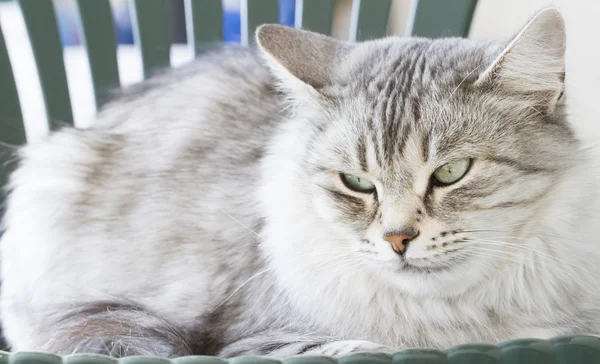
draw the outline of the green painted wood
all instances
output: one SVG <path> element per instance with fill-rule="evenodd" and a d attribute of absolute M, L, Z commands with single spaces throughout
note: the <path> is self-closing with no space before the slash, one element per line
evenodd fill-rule
<path fill-rule="evenodd" d="M 120 86 L 118 66 L 117 65 L 117 52 L 115 28 L 109 0 L 76 0 L 79 14 L 79 27 L 86 47 L 91 73 L 96 105 L 97 109 L 110 100 L 112 91 Z"/>
<path fill-rule="evenodd" d="M 350 39 L 356 41 L 361 41 L 371 39 L 380 38 L 387 35 L 387 27 L 391 5 L 391 0 L 354 0 L 352 4 L 351 14 L 350 35 Z"/>
<path fill-rule="evenodd" d="M 298 356 L 287 358 L 282 358 L 282 364 L 335 364 L 338 362 L 334 359 L 329 357 L 321 356 L 313 356 L 305 355 L 303 356 Z"/>
<path fill-rule="evenodd" d="M 171 364 L 171 362 L 167 359 L 155 357 L 130 356 L 128 357 L 124 357 L 119 360 L 119 364 Z"/>
<path fill-rule="evenodd" d="M 134 38 L 136 44 L 140 49 L 142 59 L 143 77 L 146 79 L 152 76 L 155 72 L 170 66 L 170 47 L 171 45 L 168 14 L 169 10 L 168 0 L 130 0 L 131 13 Z"/>
<path fill-rule="evenodd" d="M 196 56 L 200 54 L 208 48 L 217 43 L 223 41 L 223 10 L 221 1 L 209 0 L 185 0 L 186 23 L 188 44 L 192 46 Z"/>
<path fill-rule="evenodd" d="M 380 353 L 362 353 L 345 355 L 337 358 L 318 356 L 297 356 L 278 360 L 266 357 L 246 356 L 224 359 L 211 356 L 188 356 L 169 360 L 159 358 L 135 356 L 118 359 L 100 355 L 88 354 L 78 354 L 61 357 L 52 354 L 23 352 L 11 353 L 0 353 L 0 364 L 337 364 L 526 364 L 585 364 L 600 363 L 600 337 L 582 335 L 556 338 L 551 340 L 517 340 L 498 345 L 471 344 L 458 346 L 444 351 L 421 349 L 400 351 L 392 355 Z"/>
<path fill-rule="evenodd" d="M 241 15 L 241 41 L 244 46 L 255 42 L 255 31 L 258 26 L 267 23 L 278 23 L 278 0 L 241 0 L 240 17 Z"/>
<path fill-rule="evenodd" d="M 452 348 L 447 351 L 447 355 L 449 364 L 503 364 L 501 352 L 498 347 L 493 345 L 473 344 L 467 344 Z"/>
<path fill-rule="evenodd" d="M 600 337 L 584 336 L 574 336 L 572 337 L 561 337 L 551 340 L 553 347 L 556 364 L 577 364 L 600 363 Z"/>
<path fill-rule="evenodd" d="M 396 353 L 392 357 L 393 364 L 448 364 L 448 360 L 446 354 L 440 351 L 434 350 L 416 349 L 412 349 Z"/>
<path fill-rule="evenodd" d="M 338 364 L 367 364 L 365 363 L 374 364 L 392 364 L 392 356 L 390 355 L 378 353 L 355 353 L 357 354 L 352 354 L 341 357 L 338 360 Z"/>
<path fill-rule="evenodd" d="M 333 19 L 336 0 L 296 0 L 296 12 L 295 27 L 313 31 L 330 36 L 332 32 Z"/>
<path fill-rule="evenodd" d="M 11 162 L 14 161 L 14 157 L 15 147 L 22 144 L 26 141 L 26 137 L 19 100 L 10 62 L 1 27 L 0 29 L 0 220 L 3 213 L 5 191 L 4 188 L 8 180 L 8 177 L 14 166 Z M 5 347 L 2 343 L 1 348 Z"/>
<path fill-rule="evenodd" d="M 1 27 L 0 30 L 0 120 L 0 142 L 14 145 L 18 145 L 24 143 L 26 139 L 25 132 L 19 100 L 10 62 Z"/>
<path fill-rule="evenodd" d="M 173 364 L 227 364 L 227 361 L 224 359 L 222 359 L 212 356 L 192 355 L 194 356 L 187 356 L 174 359 L 172 361 Z"/>
<path fill-rule="evenodd" d="M 450 1 L 444 0 L 418 0 L 414 9 L 414 15 L 412 19 L 412 26 L 409 33 L 413 36 L 417 36 L 434 38 L 443 37 L 467 37 L 468 35 L 473 15 L 477 4 L 477 0 L 454 0 Z"/>
<path fill-rule="evenodd" d="M 502 357 L 504 363 L 519 364 L 554 364 L 553 355 L 553 348 L 550 342 L 542 340 L 525 339 L 523 340 L 517 340 L 505 343 L 500 346 Z"/>
<path fill-rule="evenodd" d="M 73 125 L 73 117 L 60 39 L 52 0 L 19 0 L 19 2 L 27 29 L 39 77 L 49 122 L 51 128 L 67 124 Z"/>
<path fill-rule="evenodd" d="M 63 364 L 91 364 L 91 361 L 93 361 L 93 364 L 117 364 L 118 362 L 117 358 L 113 358 L 102 356 L 95 356 L 91 359 L 89 354 L 74 354 L 63 357 Z M 90 0 L 83 0 L 88 1 Z"/>
<path fill-rule="evenodd" d="M 229 364 L 280 364 L 282 363 L 278 360 L 274 359 L 265 357 L 249 356 L 243 356 L 239 357 L 233 358 L 228 361 Z"/>
<path fill-rule="evenodd" d="M 10 353 L 8 363 L 11 364 L 62 364 L 62 357 L 55 355 L 46 353 L 28 352 L 19 352 L 15 353 Z"/>

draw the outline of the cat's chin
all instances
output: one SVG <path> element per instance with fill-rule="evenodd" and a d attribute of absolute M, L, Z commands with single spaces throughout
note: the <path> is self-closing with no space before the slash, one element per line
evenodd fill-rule
<path fill-rule="evenodd" d="M 464 261 L 458 262 L 444 262 L 424 264 L 398 259 L 398 262 L 391 263 L 378 267 L 385 272 L 383 275 L 391 283 L 405 293 L 416 296 L 439 297 L 447 297 L 461 294 L 480 282 L 475 276 L 465 274 L 468 269 L 468 263 Z"/>

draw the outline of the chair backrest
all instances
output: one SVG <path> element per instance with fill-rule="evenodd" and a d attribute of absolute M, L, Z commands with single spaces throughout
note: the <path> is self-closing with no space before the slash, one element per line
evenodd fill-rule
<path fill-rule="evenodd" d="M 74 123 L 68 88 L 61 44 L 52 0 L 18 0 L 27 29 L 38 72 L 48 120 L 69 124 Z M 114 24 L 109 0 L 75 0 L 79 16 L 80 30 L 87 52 L 96 105 L 98 109 L 109 100 L 110 92 L 120 86 L 117 59 Z M 150 77 L 154 70 L 170 66 L 169 0 L 130 0 L 132 22 L 135 42 L 141 53 L 144 79 Z M 15 147 L 26 142 L 26 135 L 17 91 L 3 35 L 0 27 L 0 189 L 5 183 L 13 164 Z M 409 22 L 409 35 L 434 37 L 445 36 L 467 36 L 471 20 L 477 0 L 412 0 L 412 13 Z M 195 55 L 200 54 L 208 45 L 222 40 L 223 7 L 221 0 L 185 0 L 185 14 L 188 44 L 193 45 Z M 361 40 L 386 36 L 391 0 L 352 0 L 350 39 Z M 296 0 L 296 26 L 326 34 L 331 34 L 336 0 Z M 243 44 L 251 44 L 256 27 L 264 23 L 276 23 L 278 19 L 278 0 L 241 0 L 241 31 Z"/>

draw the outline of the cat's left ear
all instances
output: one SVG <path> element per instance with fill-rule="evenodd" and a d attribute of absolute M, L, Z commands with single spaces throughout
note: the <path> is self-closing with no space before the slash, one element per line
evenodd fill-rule
<path fill-rule="evenodd" d="M 566 35 L 564 21 L 560 12 L 554 8 L 546 8 L 533 17 L 479 78 L 474 85 L 486 87 L 497 87 L 509 92 L 519 93 L 547 105 L 550 111 L 554 109 L 564 90 Z"/>
<path fill-rule="evenodd" d="M 320 34 L 276 24 L 266 24 L 259 27 L 256 32 L 256 39 L 259 46 L 266 59 L 269 66 L 275 75 L 287 89 L 315 92 L 331 83 L 336 70 L 342 59 L 351 48 L 351 44 Z"/>

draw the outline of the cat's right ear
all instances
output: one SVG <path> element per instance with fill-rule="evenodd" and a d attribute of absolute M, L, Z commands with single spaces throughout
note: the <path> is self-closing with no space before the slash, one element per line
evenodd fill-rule
<path fill-rule="evenodd" d="M 351 44 L 320 34 L 276 24 L 266 24 L 259 27 L 256 32 L 256 40 L 272 71 L 281 82 L 284 87 L 294 90 L 302 90 L 312 92 L 316 91 L 332 82 L 332 77 L 342 58 L 351 49 Z"/>
<path fill-rule="evenodd" d="M 519 93 L 531 100 L 540 103 L 551 111 L 564 92 L 565 64 L 566 34 L 564 20 L 560 12 L 554 8 L 548 8 L 539 12 L 519 33 L 480 77 L 475 84 L 481 86 L 497 87 L 510 92 Z"/>

